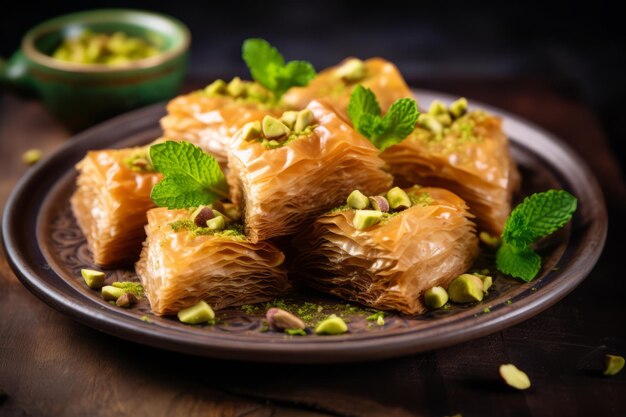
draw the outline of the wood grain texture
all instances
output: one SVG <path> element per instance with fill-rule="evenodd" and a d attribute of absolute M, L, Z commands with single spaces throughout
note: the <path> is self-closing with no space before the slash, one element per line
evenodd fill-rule
<path fill-rule="evenodd" d="M 626 193 L 620 171 L 593 115 L 576 101 L 555 94 L 546 86 L 531 80 L 488 81 L 432 82 L 417 85 L 475 98 L 527 117 L 563 138 L 585 158 L 601 182 L 612 214 L 608 245 L 593 273 L 573 293 L 545 312 L 511 329 L 474 341 L 438 351 L 373 363 L 324 366 L 266 365 L 210 360 L 148 348 L 110 337 L 76 323 L 37 300 L 14 277 L 2 256 L 0 267 L 0 386 L 8 395 L 0 407 L 0 416 L 76 416 L 173 415 L 204 416 L 441 416 L 459 413 L 467 416 L 626 416 L 626 372 L 611 378 L 601 377 L 592 368 L 600 366 L 603 352 L 626 354 L 626 310 L 622 299 L 626 291 L 623 269 L 621 237 L 626 230 L 619 216 L 626 208 Z M 12 185 L 26 170 L 19 160 L 22 151 L 34 146 L 49 152 L 60 144 L 69 134 L 52 121 L 38 103 L 5 96 L 0 101 L 0 201 L 3 206 Z M 511 391 L 498 380 L 497 367 L 510 361 L 528 373 L 534 386 L 526 392 Z"/>

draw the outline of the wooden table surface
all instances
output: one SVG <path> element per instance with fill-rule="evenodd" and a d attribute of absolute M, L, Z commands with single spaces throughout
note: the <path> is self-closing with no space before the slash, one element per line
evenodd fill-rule
<path fill-rule="evenodd" d="M 552 308 L 513 328 L 467 343 L 432 352 L 378 362 L 328 366 L 268 365 L 211 360 L 158 350 L 117 339 L 81 325 L 48 307 L 28 292 L 9 269 L 4 254 L 0 255 L 0 388 L 5 394 L 0 397 L 0 416 L 307 416 L 443 416 L 458 413 L 467 416 L 626 416 L 626 371 L 613 377 L 602 377 L 590 370 L 608 352 L 626 355 L 626 286 L 622 257 L 626 192 L 619 168 L 594 115 L 582 104 L 535 80 L 422 81 L 418 85 L 478 99 L 522 115 L 561 137 L 584 156 L 601 183 L 608 202 L 611 225 L 606 250 L 593 272 L 576 290 Z M 6 94 L 0 96 L 0 203 L 3 207 L 14 183 L 29 169 L 20 163 L 21 152 L 34 147 L 50 154 L 70 135 L 54 121 L 38 103 Z M 513 391 L 499 382 L 497 369 L 501 363 L 513 363 L 528 373 L 534 386 L 525 392 Z"/>

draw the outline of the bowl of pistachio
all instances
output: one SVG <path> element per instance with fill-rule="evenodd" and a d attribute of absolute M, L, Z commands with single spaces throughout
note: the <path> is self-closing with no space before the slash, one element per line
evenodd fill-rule
<path fill-rule="evenodd" d="M 23 93 L 39 97 L 56 117 L 71 129 L 80 130 L 100 121 L 129 110 L 171 98 L 177 93 L 185 72 L 190 38 L 189 30 L 183 23 L 171 17 L 147 11 L 124 9 L 101 9 L 69 14 L 43 22 L 27 32 L 22 41 L 20 49 L 6 62 L 0 61 L 0 85 L 13 88 Z"/>

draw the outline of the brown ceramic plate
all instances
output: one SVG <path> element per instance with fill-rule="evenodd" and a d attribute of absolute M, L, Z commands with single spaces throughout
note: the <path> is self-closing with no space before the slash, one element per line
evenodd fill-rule
<path fill-rule="evenodd" d="M 233 308 L 218 312 L 218 324 L 211 326 L 186 326 L 171 318 L 159 318 L 151 315 L 145 302 L 131 309 L 117 308 L 102 300 L 98 292 L 87 289 L 80 277 L 80 269 L 93 267 L 85 241 L 70 212 L 68 200 L 74 189 L 75 176 L 74 165 L 91 149 L 114 148 L 147 143 L 160 135 L 159 120 L 164 114 L 164 105 L 156 105 L 121 116 L 78 135 L 21 180 L 11 194 L 3 217 L 3 239 L 11 266 L 24 285 L 48 304 L 81 322 L 104 332 L 143 344 L 202 356 L 264 362 L 321 363 L 371 360 L 410 354 L 462 342 L 504 329 L 531 317 L 557 302 L 576 287 L 590 271 L 601 253 L 607 230 L 607 215 L 600 188 L 584 162 L 560 141 L 541 129 L 515 116 L 489 106 L 473 103 L 503 117 L 505 129 L 511 140 L 513 155 L 520 167 L 523 177 L 522 196 L 551 188 L 564 188 L 578 197 L 579 207 L 571 224 L 539 248 L 544 259 L 542 273 L 531 283 L 526 284 L 501 276 L 497 277 L 493 288 L 483 302 L 476 305 L 458 306 L 417 317 L 386 316 L 384 326 L 372 325 L 363 314 L 353 314 L 342 301 L 301 289 L 291 296 L 296 302 L 313 301 L 324 306 L 323 314 L 337 312 L 350 318 L 350 333 L 339 336 L 288 336 L 273 332 L 261 332 L 262 308 L 257 312 Z M 450 103 L 452 97 L 433 92 L 417 90 L 416 94 L 423 104 L 436 98 Z M 113 270 L 108 272 L 108 280 L 136 280 L 133 270 Z M 140 320 L 146 314 L 152 322 Z"/>

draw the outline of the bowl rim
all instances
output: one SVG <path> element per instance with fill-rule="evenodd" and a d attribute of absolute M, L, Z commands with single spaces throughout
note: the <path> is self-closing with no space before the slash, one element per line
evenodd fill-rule
<path fill-rule="evenodd" d="M 191 35 L 187 26 L 179 20 L 168 15 L 147 10 L 118 8 L 105 8 L 101 9 L 88 10 L 61 15 L 45 21 L 37 25 L 28 31 L 22 40 L 21 47 L 24 54 L 33 61 L 41 66 L 61 71 L 77 73 L 117 73 L 140 69 L 154 68 L 181 55 L 188 50 L 191 40 Z M 114 66 L 103 64 L 84 64 L 62 61 L 41 52 L 34 45 L 36 39 L 41 35 L 56 31 L 68 25 L 68 20 L 75 18 L 78 23 L 83 19 L 92 15 L 105 14 L 105 18 L 99 18 L 93 21 L 103 21 L 112 20 L 121 13 L 141 15 L 162 20 L 180 32 L 182 41 L 172 49 L 151 57 L 134 61 L 124 65 Z M 136 23 L 137 26 L 146 26 Z"/>

